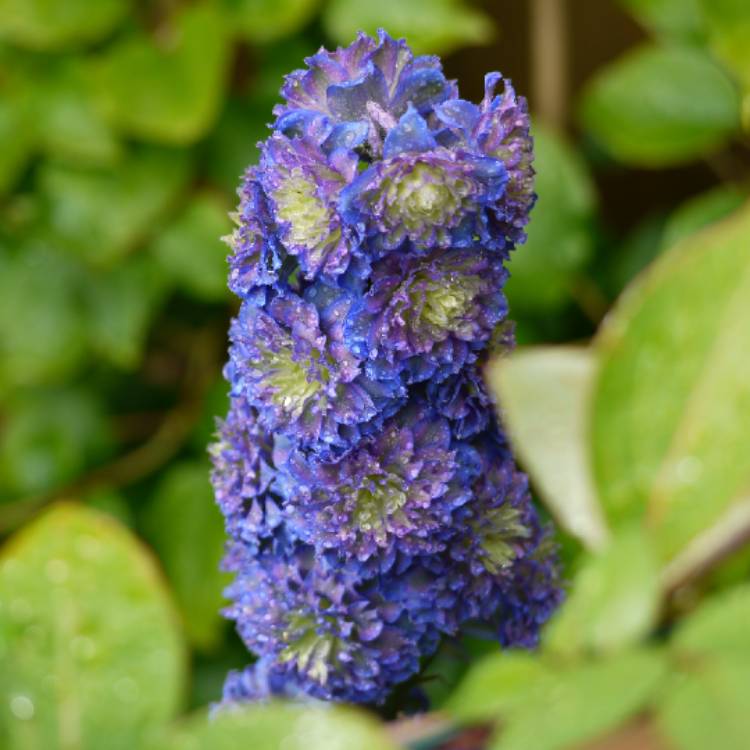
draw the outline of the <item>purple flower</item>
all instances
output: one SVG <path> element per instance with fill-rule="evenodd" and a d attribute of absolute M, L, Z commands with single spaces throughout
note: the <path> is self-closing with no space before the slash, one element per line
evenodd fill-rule
<path fill-rule="evenodd" d="M 331 130 L 319 121 L 300 137 L 290 138 L 275 132 L 263 146 L 259 172 L 260 180 L 276 225 L 276 237 L 286 253 L 295 257 L 305 278 L 312 279 L 319 274 L 338 275 L 347 269 L 351 254 L 359 242 L 353 229 L 340 221 L 337 210 L 340 191 L 353 180 L 357 173 L 358 157 L 351 150 L 337 149 L 328 155 L 321 145 Z"/>
<path fill-rule="evenodd" d="M 395 251 L 374 266 L 369 290 L 355 307 L 347 323 L 346 339 L 351 350 L 364 359 L 368 359 L 367 371 L 383 377 L 404 373 L 408 383 L 432 378 L 441 379 L 455 373 L 475 360 L 474 352 L 486 346 L 496 326 L 506 315 L 507 305 L 502 289 L 508 273 L 491 253 L 476 249 L 435 250 L 427 255 L 414 255 Z"/>
<path fill-rule="evenodd" d="M 266 430 L 282 432 L 305 447 L 345 447 L 358 437 L 360 428 L 376 426 L 378 417 L 383 417 L 397 408 L 403 389 L 396 383 L 378 383 L 362 374 L 360 361 L 345 345 L 343 339 L 343 322 L 349 310 L 350 300 L 347 295 L 335 293 L 330 287 L 310 287 L 304 299 L 288 291 L 281 293 L 262 308 L 245 301 L 230 330 L 231 346 L 226 375 L 232 385 L 232 394 L 243 397 L 258 410 L 260 422 Z M 311 300 L 320 301 L 320 309 Z"/>
<path fill-rule="evenodd" d="M 368 152 L 371 157 L 377 157 L 382 149 L 384 133 L 395 125 L 410 104 L 421 114 L 427 115 L 439 104 L 456 95 L 455 83 L 445 80 L 439 59 L 432 56 L 414 56 L 403 40 L 397 41 L 381 30 L 376 41 L 361 32 L 353 44 L 332 52 L 322 49 L 315 55 L 306 59 L 307 69 L 298 70 L 287 76 L 281 92 L 285 102 L 273 110 L 278 119 L 275 126 L 281 132 L 296 131 L 313 117 L 323 113 L 333 123 L 360 123 L 366 128 Z"/>
<path fill-rule="evenodd" d="M 236 572 L 236 579 L 226 593 L 235 601 L 227 610 L 228 616 L 236 620 L 239 633 L 250 650 L 259 655 L 260 670 L 245 676 L 242 686 L 233 676 L 230 691 L 245 691 L 255 697 L 299 691 L 316 698 L 335 701 L 382 702 L 392 687 L 415 673 L 428 646 L 434 649 L 438 640 L 426 633 L 426 628 L 411 618 L 409 609 L 402 600 L 409 583 L 394 597 L 387 597 L 378 578 L 362 579 L 355 566 L 341 564 L 331 565 L 315 556 L 312 547 L 291 544 L 284 553 L 249 554 L 243 545 L 235 544 L 228 554 L 225 567 Z"/>
<path fill-rule="evenodd" d="M 320 551 L 335 550 L 342 555 L 364 561 L 378 554 L 383 568 L 389 567 L 397 551 L 411 555 L 431 553 L 445 548 L 445 530 L 450 529 L 453 511 L 471 498 L 465 482 L 466 465 L 458 462 L 456 453 L 451 447 L 452 439 L 449 423 L 423 406 L 415 406 L 404 410 L 384 424 L 380 432 L 362 442 L 337 463 L 324 462 L 298 452 L 292 456 L 281 480 L 283 486 L 289 525 L 297 535 Z"/>
<path fill-rule="evenodd" d="M 424 118 L 411 107 L 385 138 L 383 158 L 364 171 L 342 194 L 342 213 L 347 220 L 371 237 L 376 237 L 385 250 L 394 249 L 408 239 L 418 248 L 468 247 L 480 242 L 489 247 L 493 247 L 493 237 L 487 228 L 489 220 L 485 214 L 503 197 L 507 180 L 505 166 L 501 160 L 459 149 L 440 147 Z"/>
<path fill-rule="evenodd" d="M 511 84 L 498 73 L 490 73 L 485 78 L 485 96 L 479 106 L 465 100 L 455 99 L 443 102 L 436 109 L 436 117 L 446 128 L 439 139 L 453 148 L 464 148 L 501 161 L 505 168 L 508 179 L 504 193 L 490 214 L 489 232 L 497 238 L 497 245 L 504 237 L 506 250 L 526 239 L 524 229 L 535 201 L 533 161 L 533 140 L 530 134 L 530 122 L 526 100 L 522 97 L 517 97 Z M 503 94 L 495 95 L 494 90 L 501 81 L 503 85 Z"/>

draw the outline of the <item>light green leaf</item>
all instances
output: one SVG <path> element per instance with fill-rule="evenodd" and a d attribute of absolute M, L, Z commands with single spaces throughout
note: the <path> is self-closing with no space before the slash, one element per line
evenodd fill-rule
<path fill-rule="evenodd" d="M 222 591 L 229 582 L 228 576 L 219 570 L 226 539 L 222 517 L 215 504 L 209 481 L 209 462 L 196 462 L 177 465 L 163 479 L 147 511 L 145 520 L 147 535 L 161 558 L 181 609 L 186 633 L 194 645 L 203 650 L 210 650 L 218 645 L 223 631 L 223 621 L 219 613 L 225 602 Z"/>
<path fill-rule="evenodd" d="M 152 251 L 163 271 L 189 294 L 195 297 L 209 301 L 222 300 L 228 297 L 226 282 L 227 276 L 226 258 L 228 251 L 221 238 L 231 231 L 231 223 L 228 217 L 228 207 L 218 195 L 205 193 L 197 195 L 179 216 L 154 241 Z"/>
<path fill-rule="evenodd" d="M 743 121 L 746 130 L 750 130 L 750 7 L 745 0 L 699 0 L 707 21 L 710 45 L 719 57 L 729 68 L 740 83 L 743 91 Z"/>
<path fill-rule="evenodd" d="M 700 41 L 705 35 L 705 21 L 701 4 L 701 0 L 620 0 L 621 4 L 638 20 L 646 27 L 659 34 L 687 41 Z"/>
<path fill-rule="evenodd" d="M 697 665 L 679 681 L 675 680 L 659 706 L 657 717 L 659 726 L 676 750 L 703 750 L 714 747 L 724 750 L 746 750 L 750 741 L 750 692 L 748 688 L 748 675 L 750 671 L 750 653 L 741 656 L 715 657 Z"/>
<path fill-rule="evenodd" d="M 620 529 L 606 550 L 584 560 L 567 600 L 548 626 L 544 648 L 554 652 L 573 655 L 588 652 L 610 652 L 638 642 L 655 624 L 658 614 L 660 595 L 657 563 L 648 539 L 639 529 Z"/>
<path fill-rule="evenodd" d="M 70 374 L 80 363 L 86 351 L 85 329 L 82 307 L 79 300 L 82 271 L 65 255 L 52 249 L 43 242 L 31 241 L 0 265 L 0 391 L 12 385 L 28 385 L 59 380 Z"/>
<path fill-rule="evenodd" d="M 748 191 L 736 185 L 725 184 L 690 199 L 676 209 L 670 217 L 664 231 L 663 243 L 664 247 L 670 247 L 679 241 L 716 222 L 728 216 L 742 205 L 748 199 Z"/>
<path fill-rule="evenodd" d="M 655 695 L 665 674 L 664 660 L 657 651 L 638 650 L 625 652 L 601 661 L 576 665 L 560 671 L 551 678 L 540 683 L 539 688 L 507 722 L 489 746 L 489 750 L 563 750 L 580 746 L 617 728 L 641 711 Z"/>
<path fill-rule="evenodd" d="M 99 62 L 97 77 L 101 105 L 113 123 L 125 133 L 144 139 L 173 144 L 190 144 L 206 134 L 216 119 L 222 102 L 231 47 L 225 21 L 218 9 L 208 2 L 201 2 L 187 7 L 175 16 L 170 28 L 162 29 L 159 38 L 151 38 L 144 33 L 134 34 L 108 48 Z"/>
<path fill-rule="evenodd" d="M 117 366 L 130 369 L 139 365 L 149 325 L 167 290 L 167 281 L 163 272 L 151 257 L 139 255 L 105 271 L 92 271 L 86 287 L 87 319 L 91 344 L 95 351 Z"/>
<path fill-rule="evenodd" d="M 724 654 L 728 656 L 735 654 L 743 654 L 750 659 L 750 585 L 745 584 L 714 595 L 702 604 L 697 610 L 681 623 L 671 640 L 671 646 L 679 652 L 689 655 L 714 654 Z"/>
<path fill-rule="evenodd" d="M 750 440 L 750 382 L 747 377 L 750 351 L 750 257 L 750 207 L 745 207 L 730 219 L 685 241 L 666 254 L 628 290 L 605 324 L 595 344 L 602 362 L 594 394 L 592 439 L 595 477 L 606 512 L 613 521 L 646 517 L 662 558 L 670 561 L 693 540 L 749 499 L 750 455 L 744 448 Z"/>
<path fill-rule="evenodd" d="M 129 532 L 108 517 L 71 503 L 54 507 L 14 537 L 0 552 L 0 726 L 6 725 L 9 750 L 134 750 L 150 732 L 172 717 L 178 708 L 185 671 L 185 653 L 171 605 L 150 557 Z"/>
<path fill-rule="evenodd" d="M 591 548 L 600 548 L 608 536 L 594 486 L 590 465 L 588 428 L 590 386 L 596 367 L 594 356 L 584 348 L 541 348 L 521 350 L 507 358 L 501 357 L 491 362 L 487 371 L 488 383 L 499 402 L 503 419 L 516 451 L 543 500 L 560 525 Z"/>
<path fill-rule="evenodd" d="M 36 80 L 32 79 L 35 120 L 33 124 L 36 128 L 40 148 L 48 155 L 81 164 L 113 164 L 122 153 L 122 148 L 109 127 L 96 109 L 86 72 L 82 64 L 74 59 L 57 58 Z"/>
<path fill-rule="evenodd" d="M 512 255 L 509 268 L 511 275 L 506 288 L 512 310 L 550 311 L 558 308 L 570 301 L 570 293 L 577 274 L 590 258 L 593 250 L 593 223 L 596 201 L 593 183 L 584 162 L 566 142 L 553 132 L 536 126 L 534 130 L 536 189 L 539 197 L 529 225 L 527 242 Z"/>
<path fill-rule="evenodd" d="M 320 4 L 320 0 L 223 0 L 229 11 L 229 17 L 234 31 L 244 38 L 255 43 L 267 43 L 276 41 L 293 34 L 305 26 L 315 14 Z"/>
<path fill-rule="evenodd" d="M 32 0 L 0 0 L 0 37 L 20 46 L 41 50 L 53 50 L 90 43 L 98 40 L 109 34 L 128 12 L 130 4 L 125 0 Z"/>
<path fill-rule="evenodd" d="M 549 670 L 537 655 L 519 651 L 500 652 L 484 658 L 473 666 L 444 707 L 445 711 L 452 717 L 466 723 L 479 723 L 498 719 L 507 712 L 522 706 L 531 691 L 537 688 L 540 681 L 546 677 Z"/>
<path fill-rule="evenodd" d="M 51 228 L 71 251 L 96 266 L 110 266 L 154 231 L 156 222 L 177 200 L 189 176 L 189 166 L 186 154 L 176 151 L 148 147 L 135 150 L 114 170 L 86 169 L 50 164 L 44 166 L 40 175 L 40 187 L 49 205 Z"/>
<path fill-rule="evenodd" d="M 31 155 L 36 144 L 28 95 L 24 92 L 20 92 L 7 88 L 0 89 L 0 143 L 4 144 L 0 150 L 0 195 L 12 187 L 21 174 Z"/>
<path fill-rule="evenodd" d="M 80 390 L 49 390 L 35 389 L 10 401 L 5 410 L 3 430 L 0 434 L 0 492 L 16 496 L 43 491 L 58 487 L 77 476 L 81 470 L 106 453 L 111 442 L 108 426 L 100 404 L 91 393 Z"/>
<path fill-rule="evenodd" d="M 186 723 L 167 746 L 167 750 L 234 750 L 244 747 L 254 750 L 353 750 L 397 750 L 385 731 L 371 715 L 355 709 L 333 706 L 300 707 L 279 702 L 248 708 L 242 711 L 230 711 L 222 713 L 210 721 L 200 715 Z"/>
<path fill-rule="evenodd" d="M 383 26 L 393 37 L 406 37 L 416 53 L 439 53 L 446 54 L 461 46 L 488 43 L 494 35 L 493 21 L 486 15 L 462 0 L 383 0 L 376 4 L 354 0 L 330 0 L 324 9 L 323 22 L 327 32 L 339 44 L 349 44 L 359 30 L 374 34 Z"/>
<path fill-rule="evenodd" d="M 687 162 L 725 144 L 740 127 L 739 97 L 733 82 L 708 54 L 696 48 L 644 46 L 631 52 L 600 72 L 587 88 L 582 102 L 581 113 L 584 125 L 618 160 L 646 167 L 660 167 Z"/>

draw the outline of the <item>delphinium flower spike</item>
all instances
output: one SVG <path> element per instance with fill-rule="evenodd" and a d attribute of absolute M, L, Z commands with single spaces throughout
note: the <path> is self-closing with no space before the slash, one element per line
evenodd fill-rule
<path fill-rule="evenodd" d="M 480 622 L 502 645 L 530 647 L 561 597 L 554 549 L 530 499 L 526 477 L 516 467 L 481 376 L 489 352 L 513 346 L 503 289 L 509 252 L 522 241 L 533 201 L 532 145 L 526 103 L 498 73 L 486 76 L 484 98 L 479 105 L 460 99 L 455 82 L 446 80 L 437 57 L 413 55 L 406 44 L 380 32 L 375 39 L 362 34 L 347 48 L 317 53 L 286 79 L 269 138 L 260 145 L 260 161 L 245 173 L 231 246 L 229 286 L 243 301 L 230 330 L 231 344 L 225 374 L 231 386 L 231 408 L 211 448 L 214 488 L 230 539 L 224 567 L 234 574 L 227 613 L 257 661 L 227 678 L 224 698 L 229 704 L 276 695 L 381 704 L 395 685 L 417 674 L 422 660 L 469 622 Z"/>

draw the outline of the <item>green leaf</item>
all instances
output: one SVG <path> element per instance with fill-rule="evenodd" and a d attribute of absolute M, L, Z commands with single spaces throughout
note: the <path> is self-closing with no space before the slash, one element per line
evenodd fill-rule
<path fill-rule="evenodd" d="M 37 80 L 32 79 L 36 129 L 40 148 L 48 155 L 81 164 L 112 164 L 121 156 L 122 147 L 95 107 L 93 95 L 86 70 L 78 60 L 57 58 Z"/>
<path fill-rule="evenodd" d="M 40 187 L 49 205 L 51 228 L 60 239 L 64 241 L 71 251 L 96 266 L 110 266 L 153 232 L 155 223 L 177 200 L 189 176 L 189 166 L 186 153 L 149 147 L 135 150 L 115 170 L 95 169 L 83 169 L 67 166 L 46 164 L 40 172 Z"/>
<path fill-rule="evenodd" d="M 675 750 L 703 750 L 714 747 L 724 750 L 746 750 L 750 736 L 750 692 L 747 688 L 747 681 L 750 670 L 750 654 L 745 654 L 741 657 L 715 657 L 695 667 L 679 681 L 675 681 L 659 706 L 657 718 L 659 726 Z"/>
<path fill-rule="evenodd" d="M 141 746 L 142 739 L 174 715 L 179 705 L 185 671 L 185 653 L 171 605 L 149 555 L 126 530 L 110 518 L 77 505 L 65 504 L 53 508 L 14 537 L 0 553 L 0 726 L 5 725 L 8 736 L 7 750 L 43 749 L 50 750 L 132 750 Z"/>
<path fill-rule="evenodd" d="M 745 584 L 717 594 L 705 601 L 697 610 L 681 623 L 671 640 L 671 646 L 679 652 L 689 655 L 714 654 L 729 656 L 743 654 L 750 659 L 750 585 Z"/>
<path fill-rule="evenodd" d="M 245 169 L 258 161 L 258 142 L 267 137 L 269 131 L 267 125 L 272 116 L 271 111 L 278 97 L 257 96 L 250 99 L 230 98 L 220 119 L 206 143 L 205 167 L 210 178 L 218 185 L 226 190 L 228 194 L 235 195 Z M 281 81 L 281 78 L 274 84 L 277 91 Z"/>
<path fill-rule="evenodd" d="M 462 46 L 485 44 L 491 40 L 494 34 L 493 22 L 486 14 L 459 0 L 383 0 L 376 4 L 353 0 L 330 0 L 324 8 L 323 21 L 326 31 L 339 44 L 349 44 L 360 29 L 374 35 L 380 27 L 386 28 L 393 37 L 407 37 L 411 47 L 418 53 L 437 53 L 446 54 Z"/>
<path fill-rule="evenodd" d="M 161 483 L 146 513 L 145 524 L 148 537 L 159 554 L 171 583 L 182 612 L 185 630 L 192 643 L 201 650 L 210 650 L 218 645 L 224 629 L 220 611 L 225 602 L 222 592 L 230 580 L 219 568 L 226 540 L 222 517 L 215 504 L 209 481 L 209 462 L 182 463 L 171 469 Z"/>
<path fill-rule="evenodd" d="M 231 47 L 225 22 L 219 10 L 207 1 L 188 6 L 175 17 L 168 28 L 161 28 L 159 38 L 152 38 L 143 33 L 136 33 L 111 46 L 99 61 L 97 73 L 98 88 L 101 104 L 115 126 L 125 133 L 139 138 L 171 144 L 190 144 L 206 134 L 214 123 L 222 104 Z"/>
<path fill-rule="evenodd" d="M 105 37 L 122 21 L 129 9 L 128 0 L 63 0 L 0 0 L 0 37 L 19 45 L 38 50 L 54 50 L 91 43 Z"/>
<path fill-rule="evenodd" d="M 542 660 L 536 655 L 519 651 L 497 652 L 483 659 L 474 665 L 444 707 L 445 711 L 451 716 L 464 723 L 479 723 L 497 719 L 506 713 L 522 706 L 532 690 L 537 689 L 541 680 L 546 678 L 549 671 Z"/>
<path fill-rule="evenodd" d="M 20 176 L 34 150 L 36 144 L 28 95 L 3 86 L 0 90 L 0 142 L 4 146 L 0 150 L 0 195 L 9 190 Z"/>
<path fill-rule="evenodd" d="M 739 98 L 734 85 L 723 70 L 702 50 L 684 47 L 643 46 L 631 52 L 600 72 L 587 88 L 580 108 L 584 126 L 619 160 L 643 167 L 660 167 L 687 162 L 725 144 L 739 128 Z"/>
<path fill-rule="evenodd" d="M 750 382 L 746 376 L 750 362 L 750 330 L 745 322 L 750 318 L 750 207 L 745 207 L 730 219 L 687 240 L 666 254 L 630 288 L 608 318 L 595 344 L 602 361 L 594 394 L 592 439 L 595 477 L 606 512 L 615 523 L 628 518 L 647 518 L 661 557 L 668 561 L 738 506 L 747 505 L 750 482 L 750 454 L 743 448 L 750 440 Z"/>
<path fill-rule="evenodd" d="M 727 217 L 748 199 L 748 191 L 736 185 L 726 184 L 694 197 L 685 202 L 671 215 L 664 232 L 663 243 L 665 247 L 670 247 L 679 241 L 716 222 Z"/>
<path fill-rule="evenodd" d="M 701 4 L 701 0 L 620 0 L 620 4 L 624 6 L 635 18 L 645 26 L 658 34 L 686 41 L 701 41 L 705 35 L 705 21 Z"/>
<path fill-rule="evenodd" d="M 320 4 L 320 0 L 223 0 L 229 11 L 229 16 L 233 31 L 249 41 L 260 44 L 274 42 L 291 35 L 303 28 L 314 16 Z"/>
<path fill-rule="evenodd" d="M 489 746 L 489 750 L 563 750 L 580 746 L 617 728 L 636 715 L 650 702 L 658 690 L 665 674 L 664 660 L 657 651 L 638 650 L 625 652 L 601 661 L 580 664 L 560 671 L 541 683 L 531 698 L 525 701 L 519 710 L 510 716 L 503 729 Z"/>
<path fill-rule="evenodd" d="M 139 364 L 151 320 L 164 297 L 167 287 L 167 281 L 161 268 L 148 256 L 140 255 L 108 270 L 91 273 L 86 289 L 86 298 L 88 309 L 87 319 L 91 344 L 94 350 L 116 366 L 131 369 Z"/>
<path fill-rule="evenodd" d="M 571 289 L 577 275 L 590 258 L 593 250 L 593 223 L 596 201 L 594 187 L 586 166 L 575 151 L 562 139 L 552 132 L 536 126 L 534 130 L 536 188 L 539 198 L 533 211 L 526 244 L 512 255 L 509 268 L 511 273 L 507 286 L 508 297 L 512 310 L 545 312 L 557 309 L 569 302 Z"/>
<path fill-rule="evenodd" d="M 501 357 L 492 361 L 487 371 L 489 386 L 496 395 L 501 408 L 502 416 L 516 451 L 543 500 L 560 525 L 591 548 L 600 548 L 608 536 L 594 486 L 589 459 L 588 408 L 591 382 L 597 365 L 592 354 L 583 348 L 541 348 L 521 350 L 507 358 Z"/>
<path fill-rule="evenodd" d="M 32 241 L 0 266 L 0 389 L 14 385 L 26 385 L 60 380 L 70 374 L 80 363 L 86 351 L 85 326 L 79 296 L 82 272 L 67 256 L 54 250 L 41 241 Z"/>
<path fill-rule="evenodd" d="M 195 717 L 186 723 L 167 746 L 167 750 L 236 750 L 242 746 L 256 750 L 376 750 L 397 750 L 384 730 L 372 716 L 356 709 L 332 706 L 303 707 L 280 703 L 271 703 L 238 711 L 223 712 L 210 721 L 202 716 Z"/>
<path fill-rule="evenodd" d="M 40 492 L 60 486 L 76 477 L 82 469 L 107 453 L 111 440 L 108 426 L 101 405 L 90 392 L 79 390 L 46 390 L 36 389 L 12 400 L 6 407 L 3 430 L 0 434 L 0 492 L 18 496 L 23 494 Z"/>
<path fill-rule="evenodd" d="M 228 296 L 226 281 L 227 277 L 226 257 L 229 251 L 220 239 L 231 231 L 231 223 L 228 217 L 228 206 L 217 194 L 198 194 L 179 216 L 155 240 L 152 251 L 161 267 L 182 289 L 192 296 L 209 301 L 225 300 Z"/>
<path fill-rule="evenodd" d="M 573 655 L 589 651 L 598 652 L 610 652 L 638 642 L 655 624 L 658 613 L 660 593 L 657 563 L 648 539 L 639 529 L 620 529 L 606 550 L 584 560 L 568 598 L 549 625 L 545 645 L 548 650 L 558 653 Z"/>
<path fill-rule="evenodd" d="M 740 83 L 743 91 L 743 121 L 746 130 L 750 130 L 750 8 L 745 0 L 699 0 L 705 15 L 709 31 L 709 39 L 711 47 L 719 57 L 729 68 Z"/>

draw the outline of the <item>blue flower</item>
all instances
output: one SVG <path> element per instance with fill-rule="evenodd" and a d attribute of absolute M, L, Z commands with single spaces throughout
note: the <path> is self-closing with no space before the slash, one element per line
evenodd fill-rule
<path fill-rule="evenodd" d="M 211 449 L 212 480 L 230 541 L 223 566 L 234 574 L 227 612 L 257 662 L 227 677 L 223 698 L 226 704 L 274 697 L 382 703 L 396 685 L 416 675 L 422 661 L 469 622 L 482 625 L 500 644 L 531 647 L 561 597 L 555 548 L 531 501 L 526 477 L 514 464 L 481 374 L 487 360 L 513 347 L 504 289 L 508 252 L 521 241 L 534 199 L 531 139 L 526 105 L 502 79 L 498 74 L 487 75 L 484 100 L 478 105 L 459 99 L 455 83 L 445 79 L 437 57 L 414 57 L 406 44 L 380 32 L 376 40 L 361 33 L 350 47 L 317 53 L 286 79 L 271 135 L 260 147 L 260 164 L 245 173 L 231 246 L 229 286 L 243 301 L 230 329 L 231 342 L 226 372 L 232 402 Z"/>

